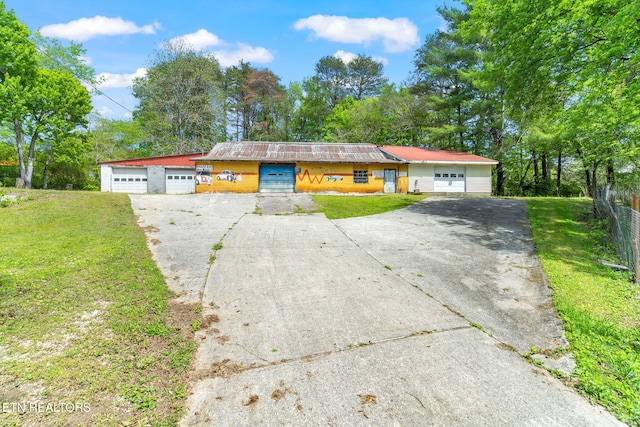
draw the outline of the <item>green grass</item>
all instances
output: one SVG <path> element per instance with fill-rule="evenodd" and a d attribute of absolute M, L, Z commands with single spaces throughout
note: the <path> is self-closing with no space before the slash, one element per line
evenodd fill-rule
<path fill-rule="evenodd" d="M 632 283 L 628 273 L 616 271 L 597 262 L 598 258 L 615 261 L 614 253 L 606 239 L 606 225 L 592 220 L 592 200 L 580 199 L 526 199 L 537 250 L 553 291 L 555 304 L 564 324 L 567 337 L 576 360 L 575 380 L 579 391 L 605 407 L 621 420 L 631 425 L 640 426 L 640 287 Z"/>
<path fill-rule="evenodd" d="M 314 203 L 318 206 L 318 210 L 326 215 L 330 219 L 338 219 L 356 217 L 378 214 L 402 208 L 410 205 L 425 198 L 425 195 L 399 194 L 386 194 L 384 195 L 352 196 L 332 195 L 312 195 Z"/>
<path fill-rule="evenodd" d="M 90 412 L 48 413 L 31 412 L 19 417 L 16 413 L 0 413 L 0 425 L 31 423 L 53 425 L 176 425 L 184 402 L 184 385 L 195 347 L 184 331 L 190 332 L 190 321 L 176 315 L 169 301 L 172 296 L 150 255 L 143 233 L 137 225 L 127 196 L 109 193 L 38 191 L 24 191 L 17 202 L 0 207 L 0 234 L 3 238 L 0 257 L 0 402 L 81 402 L 90 405 Z"/>

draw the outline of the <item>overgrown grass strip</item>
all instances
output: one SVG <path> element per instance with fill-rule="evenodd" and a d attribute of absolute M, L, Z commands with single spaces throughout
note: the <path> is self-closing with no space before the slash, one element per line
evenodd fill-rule
<path fill-rule="evenodd" d="M 593 220 L 591 199 L 563 199 L 545 198 L 526 200 L 537 250 L 553 291 L 556 307 L 564 323 L 567 337 L 576 360 L 575 380 L 579 391 L 608 409 L 621 420 L 633 426 L 640 426 L 640 288 L 632 283 L 628 273 L 614 270 L 599 263 L 599 259 L 615 260 L 615 255 L 607 240 L 605 224 Z"/>

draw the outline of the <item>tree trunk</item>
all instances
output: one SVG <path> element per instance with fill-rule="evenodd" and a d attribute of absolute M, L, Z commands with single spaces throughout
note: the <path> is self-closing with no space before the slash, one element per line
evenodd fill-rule
<path fill-rule="evenodd" d="M 51 161 L 53 157 L 53 149 L 51 149 L 47 155 L 45 162 L 43 173 L 43 189 L 48 189 L 48 172 Z"/>
<path fill-rule="evenodd" d="M 611 185 L 615 185 L 615 175 L 614 170 L 613 159 L 609 158 L 607 162 L 606 176 L 607 182 L 611 184 Z"/>
<path fill-rule="evenodd" d="M 534 149 L 532 154 L 534 171 L 534 194 L 535 196 L 539 196 L 540 185 L 539 170 L 538 156 Z"/>
<path fill-rule="evenodd" d="M 550 175 L 549 163 L 547 153 L 543 152 L 541 156 L 541 164 L 543 181 L 542 182 L 542 187 L 543 185 L 542 191 L 544 196 L 549 196 L 550 182 L 551 182 Z"/>
<path fill-rule="evenodd" d="M 18 118 L 14 118 L 13 121 L 16 138 L 16 146 L 18 153 L 19 160 L 20 176 L 24 183 L 24 188 L 28 189 L 32 189 L 32 179 L 35 157 L 35 145 L 39 136 L 37 131 L 32 135 L 29 144 L 26 160 L 24 151 L 25 149 L 24 135 L 21 124 Z"/>
<path fill-rule="evenodd" d="M 562 162 L 562 151 L 561 147 L 558 151 L 557 164 L 556 186 L 556 194 L 559 198 L 561 195 L 561 184 Z"/>
<path fill-rule="evenodd" d="M 584 168 L 584 170 L 586 181 L 586 185 L 590 195 L 592 195 L 591 191 L 592 189 L 591 180 L 591 176 L 590 171 L 588 168 Z"/>
<path fill-rule="evenodd" d="M 501 130 L 491 126 L 490 132 L 496 149 L 497 159 L 499 162 L 496 168 L 496 195 L 500 196 L 504 196 L 504 189 L 505 175 L 504 170 L 501 159 L 502 159 L 503 147 L 503 134 Z"/>
<path fill-rule="evenodd" d="M 496 195 L 499 196 L 503 196 L 504 194 L 504 188 L 505 176 L 504 169 L 502 163 L 500 161 L 496 167 Z"/>
<path fill-rule="evenodd" d="M 22 132 L 21 124 L 17 118 L 14 118 L 13 121 L 16 140 L 16 145 L 19 163 L 20 177 L 23 181 L 25 188 L 30 188 L 30 179 L 29 182 L 29 187 L 26 187 L 27 183 L 26 176 L 27 176 L 25 160 L 24 153 L 24 136 Z"/>

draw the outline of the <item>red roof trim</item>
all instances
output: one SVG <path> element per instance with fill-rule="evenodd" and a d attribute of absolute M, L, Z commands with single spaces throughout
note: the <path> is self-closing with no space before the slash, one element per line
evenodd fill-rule
<path fill-rule="evenodd" d="M 98 164 L 125 166 L 148 166 L 152 165 L 163 166 L 185 166 L 194 167 L 195 163 L 192 159 L 197 156 L 202 156 L 203 152 L 196 152 L 198 153 L 193 153 L 161 156 L 142 158 L 128 159 L 111 161 L 99 162 Z"/>

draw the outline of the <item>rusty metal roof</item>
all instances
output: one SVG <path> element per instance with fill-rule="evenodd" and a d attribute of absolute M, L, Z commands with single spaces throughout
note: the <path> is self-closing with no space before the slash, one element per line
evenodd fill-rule
<path fill-rule="evenodd" d="M 369 144 L 298 142 L 223 142 L 216 144 L 209 154 L 196 160 L 221 161 L 255 161 L 273 163 L 315 162 L 338 163 L 405 163 L 401 161 L 391 159 L 384 154 L 377 146 Z"/>

